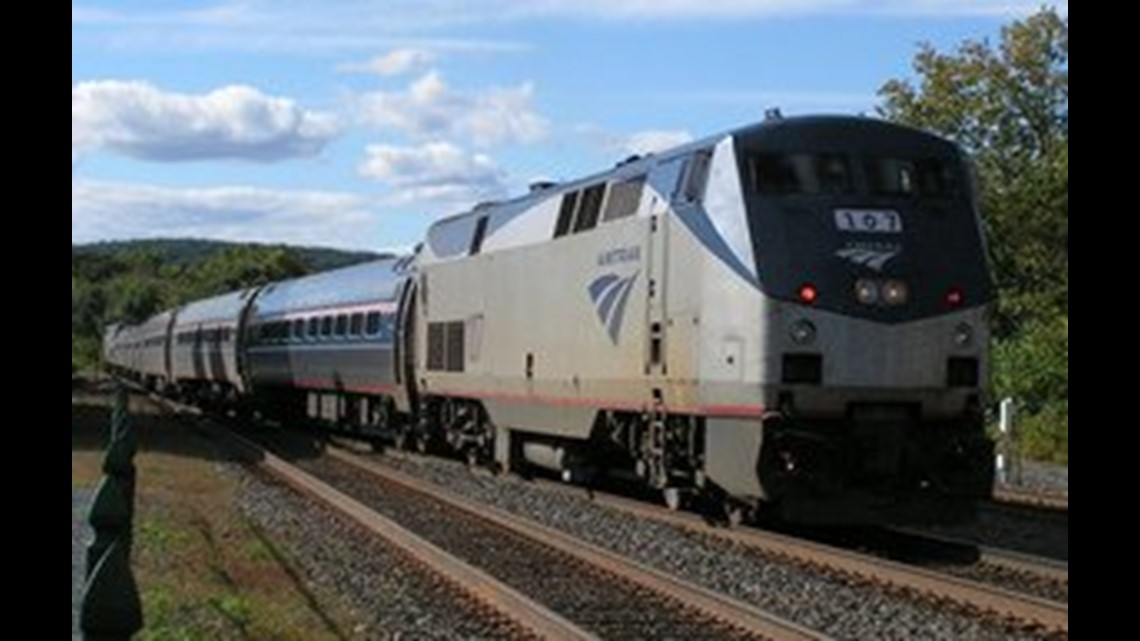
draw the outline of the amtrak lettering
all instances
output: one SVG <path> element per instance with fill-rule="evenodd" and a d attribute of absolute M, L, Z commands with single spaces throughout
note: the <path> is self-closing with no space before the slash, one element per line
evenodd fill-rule
<path fill-rule="evenodd" d="M 604 251 L 598 255 L 597 265 L 601 267 L 623 263 L 640 261 L 640 246 L 630 246 Z"/>

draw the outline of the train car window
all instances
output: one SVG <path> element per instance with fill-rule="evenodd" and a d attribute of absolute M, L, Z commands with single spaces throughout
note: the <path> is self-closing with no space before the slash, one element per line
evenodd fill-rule
<path fill-rule="evenodd" d="M 687 164 L 681 195 L 684 202 L 697 202 L 703 198 L 708 179 L 709 168 L 711 163 L 712 150 L 703 150 L 694 154 Z"/>
<path fill-rule="evenodd" d="M 349 334 L 352 336 L 357 336 L 361 335 L 364 321 L 364 317 L 362 313 L 358 312 L 352 314 L 350 318 Z"/>
<path fill-rule="evenodd" d="M 310 317 L 308 320 L 308 329 L 307 334 L 310 339 L 315 339 L 319 332 L 319 319 L 316 317 Z"/>
<path fill-rule="evenodd" d="M 646 178 L 645 174 L 617 183 L 611 187 L 609 198 L 606 204 L 605 211 L 602 218 L 606 222 L 626 217 L 635 214 L 639 206 Z"/>
<path fill-rule="evenodd" d="M 366 325 L 366 331 L 367 335 L 373 336 L 380 333 L 381 320 L 381 316 L 379 312 L 369 312 L 367 316 Z"/>
<path fill-rule="evenodd" d="M 582 192 L 580 208 L 575 219 L 574 228 L 575 233 L 591 229 L 597 225 L 602 203 L 604 199 L 607 183 L 602 183 L 587 188 Z"/>
<path fill-rule="evenodd" d="M 478 219 L 473 235 L 469 253 L 471 255 L 476 255 L 480 253 L 482 244 L 484 239 L 488 222 L 488 216 L 483 216 Z"/>
<path fill-rule="evenodd" d="M 331 316 L 325 316 L 321 318 L 321 337 L 328 337 L 332 335 L 333 317 Z"/>
<path fill-rule="evenodd" d="M 303 340 L 305 331 L 305 321 L 302 319 L 295 319 L 293 322 L 292 338 L 299 341 Z"/>
<path fill-rule="evenodd" d="M 579 196 L 579 192 L 576 191 L 564 194 L 559 213 L 554 233 L 554 239 L 566 235 L 570 230 Z"/>
<path fill-rule="evenodd" d="M 348 327 L 348 317 L 344 314 L 336 315 L 335 324 L 335 335 L 338 337 L 342 337 L 346 335 Z"/>

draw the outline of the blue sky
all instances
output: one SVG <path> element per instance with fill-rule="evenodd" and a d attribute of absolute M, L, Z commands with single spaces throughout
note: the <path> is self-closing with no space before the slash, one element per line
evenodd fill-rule
<path fill-rule="evenodd" d="M 766 108 L 779 106 L 785 115 L 816 113 L 871 113 L 883 81 L 911 76 L 911 61 L 921 41 L 949 50 L 965 39 L 997 38 L 1002 24 L 1037 10 L 1039 2 L 1014 0 L 436 0 L 354 1 L 240 0 L 215 2 L 121 2 L 72 4 L 73 165 L 72 172 L 72 242 L 148 237 L 195 237 L 377 249 L 413 246 L 431 220 L 484 200 L 520 194 L 533 179 L 569 179 L 599 170 L 632 153 L 651 151 L 761 119 Z"/>

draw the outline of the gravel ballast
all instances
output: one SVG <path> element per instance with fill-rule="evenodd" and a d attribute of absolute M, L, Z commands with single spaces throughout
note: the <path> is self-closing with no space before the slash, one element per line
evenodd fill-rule
<path fill-rule="evenodd" d="M 1068 467 L 1054 464 L 1034 461 L 1023 461 L 1020 478 L 1009 478 L 1007 483 L 1009 488 L 1040 493 L 1045 495 L 1054 496 L 1068 497 Z"/>
<path fill-rule="evenodd" d="M 755 604 L 778 615 L 841 639 L 1047 639 L 1039 631 L 1023 629 L 942 604 L 935 604 L 858 581 L 832 575 L 712 537 L 592 505 L 585 494 L 545 488 L 512 476 L 493 477 L 469 470 L 450 461 L 399 455 L 378 457 L 378 461 L 446 487 L 458 493 L 525 516 L 690 581 Z"/>
<path fill-rule="evenodd" d="M 273 544 L 278 547 L 322 599 L 336 599 L 347 606 L 357 623 L 351 633 L 351 639 L 401 640 L 420 639 L 516 639 L 531 638 L 524 630 L 485 606 L 401 552 L 325 508 L 257 474 L 243 472 L 238 499 L 239 509 L 262 529 Z"/>

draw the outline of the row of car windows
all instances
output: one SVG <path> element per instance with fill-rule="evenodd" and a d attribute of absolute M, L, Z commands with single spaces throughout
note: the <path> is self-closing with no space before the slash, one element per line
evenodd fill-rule
<path fill-rule="evenodd" d="M 251 326 L 250 330 L 250 339 L 252 343 L 265 344 L 290 344 L 314 342 L 333 339 L 343 339 L 377 340 L 388 343 L 392 338 L 395 328 L 395 314 L 375 311 L 366 313 L 358 312 L 350 314 L 333 314 L 288 320 L 270 321 Z"/>
<path fill-rule="evenodd" d="M 217 328 L 201 330 L 191 330 L 179 332 L 175 335 L 175 343 L 179 345 L 193 345 L 197 343 L 215 344 L 228 343 L 232 342 L 233 338 L 233 327 L 225 327 L 223 328 Z"/>

